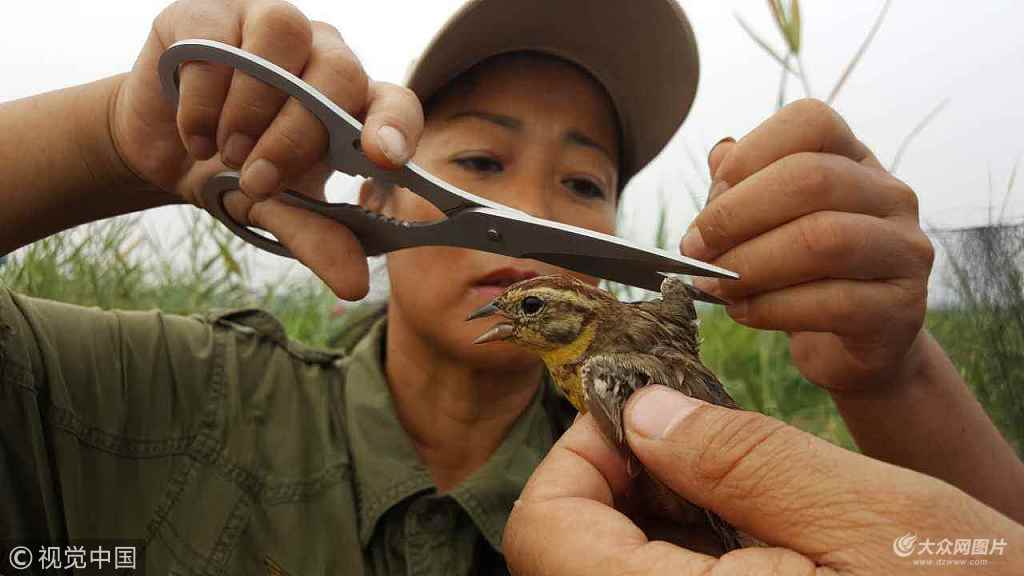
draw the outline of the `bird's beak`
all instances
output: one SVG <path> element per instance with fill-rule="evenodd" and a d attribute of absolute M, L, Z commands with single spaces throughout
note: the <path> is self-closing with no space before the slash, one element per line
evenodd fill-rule
<path fill-rule="evenodd" d="M 509 322 L 500 322 L 492 327 L 492 328 L 475 339 L 473 343 L 476 344 L 509 339 L 513 334 L 514 330 L 514 325 Z M 504 312 L 492 302 L 479 308 L 471 313 L 465 320 L 470 320 L 487 317 L 497 314 L 505 316 Z"/>
<path fill-rule="evenodd" d="M 490 316 L 501 311 L 492 301 L 472 312 L 466 319 L 466 321 Z"/>
<path fill-rule="evenodd" d="M 514 328 L 513 324 L 505 322 L 501 322 L 492 327 L 491 329 L 477 337 L 473 342 L 475 344 L 479 344 L 494 341 L 506 340 L 513 335 Z"/>

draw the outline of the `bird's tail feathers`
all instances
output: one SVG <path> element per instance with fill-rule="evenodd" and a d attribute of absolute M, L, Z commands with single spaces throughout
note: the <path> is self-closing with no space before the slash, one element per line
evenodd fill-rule
<path fill-rule="evenodd" d="M 660 290 L 663 303 L 669 307 L 674 309 L 679 315 L 696 320 L 696 310 L 694 304 L 694 299 L 698 295 L 695 289 L 682 280 L 682 278 L 677 276 L 669 276 L 663 280 Z"/>

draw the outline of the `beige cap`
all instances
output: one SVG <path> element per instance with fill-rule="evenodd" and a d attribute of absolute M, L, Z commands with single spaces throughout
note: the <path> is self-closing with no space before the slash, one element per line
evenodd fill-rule
<path fill-rule="evenodd" d="M 622 165 L 620 179 L 624 184 L 662 150 L 687 116 L 695 96 L 699 73 L 698 57 L 695 39 L 687 18 L 675 0 L 470 0 L 453 15 L 432 40 L 410 71 L 407 85 L 424 102 L 436 91 L 457 76 L 482 60 L 506 52 L 528 50 L 552 54 L 575 63 L 587 70 L 606 88 L 618 113 L 622 132 Z"/>

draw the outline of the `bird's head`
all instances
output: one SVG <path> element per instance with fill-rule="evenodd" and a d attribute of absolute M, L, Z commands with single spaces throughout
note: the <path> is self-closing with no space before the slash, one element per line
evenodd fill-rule
<path fill-rule="evenodd" d="M 512 284 L 491 302 L 470 314 L 468 320 L 498 315 L 503 319 L 473 342 L 480 343 L 503 340 L 509 341 L 541 354 L 546 360 L 559 350 L 581 349 L 581 340 L 592 338 L 597 323 L 608 306 L 618 301 L 604 291 L 567 276 L 549 275 L 535 277 Z"/>

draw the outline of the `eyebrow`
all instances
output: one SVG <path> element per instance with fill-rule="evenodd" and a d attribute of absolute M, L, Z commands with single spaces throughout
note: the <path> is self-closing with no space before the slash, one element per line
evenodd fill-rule
<path fill-rule="evenodd" d="M 523 127 L 523 123 L 520 119 L 506 115 L 475 110 L 468 110 L 453 114 L 446 120 L 450 122 L 463 118 L 477 118 L 510 130 L 521 131 Z M 594 149 L 602 153 L 615 163 L 614 157 L 609 150 L 588 136 L 577 130 L 573 129 L 566 133 L 564 138 L 566 142 Z"/>
<path fill-rule="evenodd" d="M 483 120 L 511 130 L 521 130 L 523 125 L 521 120 L 510 116 L 487 112 L 471 110 L 456 113 L 449 117 L 447 121 L 452 121 L 464 118 L 475 118 Z"/>

